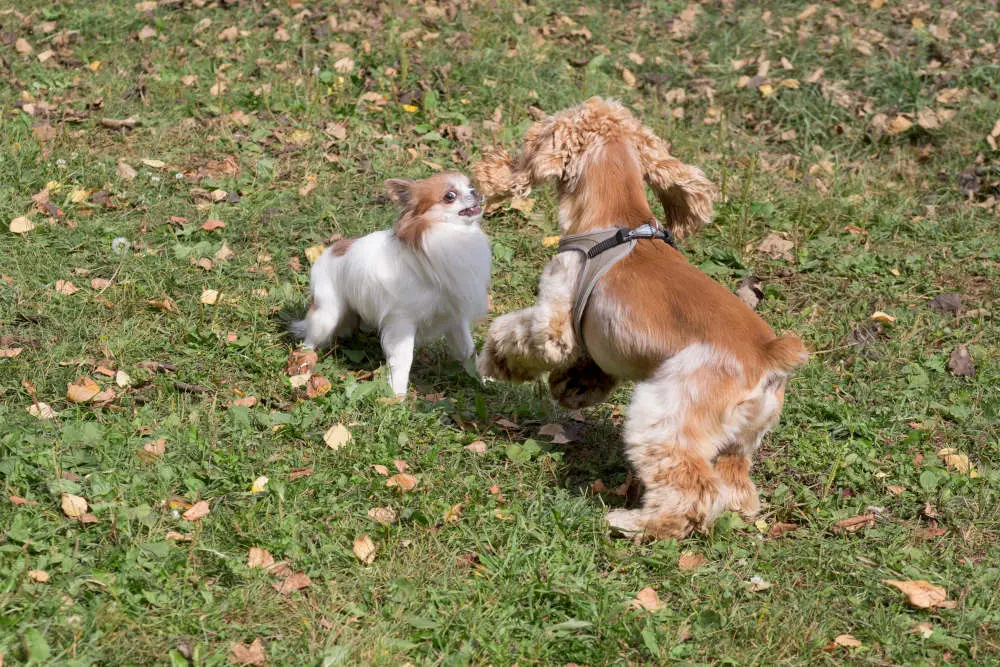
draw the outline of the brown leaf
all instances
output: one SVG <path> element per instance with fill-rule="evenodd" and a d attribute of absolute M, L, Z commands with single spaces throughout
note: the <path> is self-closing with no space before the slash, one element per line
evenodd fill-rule
<path fill-rule="evenodd" d="M 482 440 L 477 440 L 465 446 L 464 445 L 464 449 L 472 453 L 481 455 L 487 453 L 487 445 Z"/>
<path fill-rule="evenodd" d="M 873 527 L 875 524 L 875 514 L 866 514 L 837 521 L 832 527 L 833 532 L 838 534 L 853 533 L 865 527 Z"/>
<path fill-rule="evenodd" d="M 84 498 L 71 494 L 63 493 L 61 497 L 61 504 L 62 510 L 67 517 L 80 519 L 87 512 L 88 504 Z"/>
<path fill-rule="evenodd" d="M 37 504 L 37 501 L 30 501 L 22 497 L 14 495 L 9 495 L 8 498 L 15 506 L 27 504 Z"/>
<path fill-rule="evenodd" d="M 228 246 L 226 241 L 223 241 L 223 243 L 219 250 L 215 254 L 213 259 L 217 262 L 224 261 L 228 261 L 234 257 L 234 253 Z"/>
<path fill-rule="evenodd" d="M 161 458 L 165 453 L 165 444 L 166 442 L 164 438 L 159 438 L 144 444 L 142 451 L 146 455 L 142 458 L 146 458 L 150 461 Z"/>
<path fill-rule="evenodd" d="M 683 553 L 678 560 L 678 568 L 683 571 L 692 571 L 702 566 L 708 562 L 707 558 L 701 554 L 689 551 Z"/>
<path fill-rule="evenodd" d="M 782 537 L 786 534 L 799 529 L 799 525 L 791 523 L 779 523 L 772 524 L 768 532 L 768 536 L 771 538 L 777 538 Z"/>
<path fill-rule="evenodd" d="M 210 513 L 210 507 L 207 501 L 202 500 L 197 502 L 182 514 L 183 519 L 190 521 L 198 520 L 206 516 Z"/>
<path fill-rule="evenodd" d="M 398 487 L 401 491 L 406 492 L 410 491 L 416 487 L 417 479 L 413 476 L 406 473 L 399 473 L 392 476 L 386 481 L 386 487 Z"/>
<path fill-rule="evenodd" d="M 101 118 L 100 124 L 111 129 L 132 129 L 138 124 L 138 120 L 134 115 L 125 119 Z M 126 164 L 123 162 L 119 162 L 119 164 Z"/>
<path fill-rule="evenodd" d="M 16 234 L 25 234 L 33 230 L 36 226 L 30 219 L 25 216 L 20 216 L 11 220 L 9 224 L 9 231 Z"/>
<path fill-rule="evenodd" d="M 957 607 L 957 602 L 948 600 L 947 591 L 942 587 L 934 585 L 924 580 L 908 580 L 904 581 L 894 580 L 882 580 L 882 583 L 895 587 L 905 594 L 909 603 L 913 606 L 919 608 L 938 608 L 951 609 Z"/>
<path fill-rule="evenodd" d="M 932 108 L 925 108 L 918 111 L 917 116 L 917 123 L 921 128 L 929 130 L 939 128 L 940 124 L 938 115 Z"/>
<path fill-rule="evenodd" d="M 393 464 L 396 469 L 398 473 L 405 473 L 410 468 L 409 464 L 402 460 L 396 459 L 398 460 L 393 460 Z"/>
<path fill-rule="evenodd" d="M 330 449 L 336 451 L 348 443 L 351 439 L 351 433 L 344 425 L 338 423 L 328 429 L 323 436 L 323 440 Z"/>
<path fill-rule="evenodd" d="M 235 642 L 230 645 L 230 650 L 229 659 L 230 663 L 238 665 L 245 665 L 262 666 L 267 664 L 267 659 L 262 641 L 258 636 L 250 645 L 246 645 Z"/>
<path fill-rule="evenodd" d="M 55 291 L 60 294 L 67 295 L 71 295 L 79 291 L 79 288 L 75 286 L 72 282 L 60 279 L 55 282 Z"/>
<path fill-rule="evenodd" d="M 863 644 L 852 635 L 848 634 L 840 634 L 833 641 L 834 645 L 850 648 L 859 648 Z"/>
<path fill-rule="evenodd" d="M 274 584 L 273 587 L 277 592 L 284 595 L 289 593 L 312 585 L 312 581 L 304 572 L 295 572 L 278 584 Z"/>
<path fill-rule="evenodd" d="M 900 485 L 890 485 L 886 488 L 892 495 L 897 496 L 902 495 L 905 491 L 905 487 Z"/>
<path fill-rule="evenodd" d="M 147 304 L 159 310 L 172 313 L 176 313 L 177 309 L 173 301 L 169 297 L 165 297 L 160 300 L 147 300 Z"/>
<path fill-rule="evenodd" d="M 289 474 L 289 480 L 294 480 L 303 477 L 307 477 L 313 475 L 313 467 L 307 467 L 305 468 L 297 468 L 292 470 Z"/>
<path fill-rule="evenodd" d="M 957 345 L 951 353 L 948 364 L 949 371 L 955 376 L 966 377 L 973 377 L 976 373 L 976 367 L 966 345 Z"/>
<path fill-rule="evenodd" d="M 118 176 L 126 180 L 132 180 L 136 178 L 137 174 L 136 170 L 124 161 L 120 161 L 117 165 L 116 169 Z"/>
<path fill-rule="evenodd" d="M 225 228 L 226 224 L 222 220 L 214 219 L 209 219 L 201 225 L 201 229 L 205 231 L 213 231 Z"/>
<path fill-rule="evenodd" d="M 306 176 L 305 184 L 298 189 L 299 195 L 304 197 L 309 195 L 318 185 L 318 176 L 311 174 Z"/>
<path fill-rule="evenodd" d="M 373 470 L 384 477 L 388 477 L 390 473 L 389 469 L 386 466 L 379 464 L 372 465 Z"/>
<path fill-rule="evenodd" d="M 332 388 L 331 382 L 323 376 L 319 375 L 311 375 L 306 386 L 306 394 L 308 398 L 315 398 L 327 394 Z"/>
<path fill-rule="evenodd" d="M 395 523 L 398 518 L 398 514 L 391 506 L 384 506 L 382 507 L 376 507 L 368 510 L 368 516 L 378 523 L 385 525 L 390 525 Z"/>
<path fill-rule="evenodd" d="M 176 531 L 171 530 L 166 532 L 165 537 L 166 539 L 174 541 L 193 541 L 193 537 Z"/>
<path fill-rule="evenodd" d="M 652 612 L 657 610 L 663 607 L 663 603 L 659 600 L 657 592 L 653 588 L 645 587 L 637 593 L 635 597 L 629 604 L 629 608 L 634 609 L 643 609 Z"/>
<path fill-rule="evenodd" d="M 218 33 L 217 37 L 220 42 L 232 42 L 238 39 L 240 35 L 238 27 L 230 26 Z"/>
<path fill-rule="evenodd" d="M 377 549 L 371 538 L 367 535 L 362 535 L 355 538 L 353 545 L 353 551 L 358 560 L 364 564 L 370 564 L 374 561 Z"/>
<path fill-rule="evenodd" d="M 29 570 L 28 575 L 31 580 L 40 583 L 44 583 L 49 581 L 50 577 L 48 573 L 43 570 Z"/>
<path fill-rule="evenodd" d="M 791 250 L 794 248 L 794 244 L 791 240 L 787 239 L 783 233 L 777 232 L 772 232 L 758 245 L 757 249 L 762 252 L 775 259 L 782 259 L 790 262 L 794 260 Z"/>
<path fill-rule="evenodd" d="M 463 509 L 463 505 L 461 502 L 450 507 L 444 514 L 443 519 L 445 523 L 451 523 L 458 522 L 461 518 Z"/>
<path fill-rule="evenodd" d="M 275 562 L 273 556 L 265 549 L 254 547 L 250 547 L 248 555 L 247 568 L 260 568 L 269 569 Z"/>
<path fill-rule="evenodd" d="M 897 116 L 888 121 L 886 128 L 887 133 L 891 136 L 899 134 L 909 129 L 913 123 L 908 119 L 898 114 Z"/>
<path fill-rule="evenodd" d="M 291 376 L 303 374 L 310 371 L 318 361 L 318 356 L 315 350 L 309 349 L 301 348 L 292 351 L 289 356 L 286 365 L 286 375 Z"/>
<path fill-rule="evenodd" d="M 10 348 L 6 347 L 0 347 L 0 358 L 13 358 L 19 356 L 23 351 L 23 347 L 14 347 Z"/>
<path fill-rule="evenodd" d="M 90 378 L 86 376 L 82 376 L 77 379 L 75 383 L 67 385 L 66 399 L 73 403 L 85 403 L 91 401 L 100 391 L 99 385 Z"/>

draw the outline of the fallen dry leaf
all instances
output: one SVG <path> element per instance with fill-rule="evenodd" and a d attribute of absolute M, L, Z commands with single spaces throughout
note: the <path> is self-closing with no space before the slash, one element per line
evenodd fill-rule
<path fill-rule="evenodd" d="M 905 491 L 905 487 L 900 485 L 890 485 L 886 488 L 892 495 L 897 496 L 902 495 Z"/>
<path fill-rule="evenodd" d="M 210 513 L 210 507 L 207 501 L 202 500 L 197 502 L 182 514 L 183 519 L 190 521 L 195 521 L 205 517 Z"/>
<path fill-rule="evenodd" d="M 61 497 L 61 504 L 62 510 L 67 517 L 79 519 L 85 515 L 88 509 L 88 503 L 84 498 L 71 494 L 63 493 Z"/>
<path fill-rule="evenodd" d="M 228 246 L 226 241 L 224 240 L 220 248 L 213 257 L 216 262 L 227 261 L 233 258 L 235 254 Z"/>
<path fill-rule="evenodd" d="M 848 634 L 840 634 L 833 641 L 834 645 L 850 648 L 859 648 L 863 644 L 852 635 Z"/>
<path fill-rule="evenodd" d="M 886 313 L 882 311 L 875 311 L 870 317 L 871 320 L 887 324 L 891 324 L 897 321 L 895 317 Z"/>
<path fill-rule="evenodd" d="M 193 537 L 176 531 L 171 530 L 166 532 L 165 537 L 166 539 L 174 541 L 193 541 Z"/>
<path fill-rule="evenodd" d="M 888 121 L 886 127 L 886 131 L 890 136 L 899 134 L 909 129 L 913 123 L 903 116 L 897 116 Z"/>
<path fill-rule="evenodd" d="M 95 278 L 91 280 L 91 288 L 98 291 L 106 289 L 112 285 L 112 281 L 107 279 L 101 278 Z"/>
<path fill-rule="evenodd" d="M 800 526 L 792 523 L 783 523 L 779 522 L 772 525 L 768 531 L 768 536 L 771 538 L 778 538 L 783 536 L 787 533 L 797 530 Z"/>
<path fill-rule="evenodd" d="M 298 479 L 302 477 L 307 477 L 312 475 L 314 471 L 312 467 L 308 467 L 304 468 L 297 468 L 292 470 L 289 474 L 289 480 L 293 480 Z"/>
<path fill-rule="evenodd" d="M 28 574 L 29 578 L 36 582 L 40 583 L 44 583 L 49 581 L 50 577 L 46 571 L 42 570 L 29 570 L 27 574 Z"/>
<path fill-rule="evenodd" d="M 487 453 L 487 445 L 482 440 L 477 440 L 465 446 L 464 445 L 464 449 L 472 453 L 481 455 Z"/>
<path fill-rule="evenodd" d="M 915 624 L 911 629 L 912 632 L 920 634 L 923 639 L 929 638 L 933 633 L 934 627 L 931 623 L 925 622 Z"/>
<path fill-rule="evenodd" d="M 645 587 L 637 593 L 635 597 L 629 604 L 630 609 L 641 609 L 652 612 L 662 608 L 663 604 L 659 599 L 656 591 L 649 587 Z"/>
<path fill-rule="evenodd" d="M 229 662 L 234 664 L 241 665 L 263 666 L 267 664 L 267 659 L 262 641 L 258 636 L 250 645 L 246 645 L 235 642 L 230 645 Z"/>
<path fill-rule="evenodd" d="M 782 259 L 790 262 L 794 260 L 791 250 L 794 248 L 794 243 L 779 232 L 772 232 L 758 245 L 757 249 L 767 255 L 774 259 Z"/>
<path fill-rule="evenodd" d="M 385 477 L 388 477 L 390 473 L 388 468 L 386 466 L 379 464 L 374 464 L 372 467 L 376 472 Z"/>
<path fill-rule="evenodd" d="M 399 473 L 390 477 L 386 482 L 386 487 L 398 487 L 402 492 L 407 492 L 415 488 L 417 481 L 414 476 L 406 473 Z"/>
<path fill-rule="evenodd" d="M 254 481 L 251 486 L 250 494 L 255 494 L 262 493 L 266 492 L 266 487 L 270 479 L 266 476 L 258 476 Z"/>
<path fill-rule="evenodd" d="M 123 388 L 131 385 L 132 381 L 131 377 L 124 371 L 118 370 L 115 374 L 115 384 L 121 388 Z"/>
<path fill-rule="evenodd" d="M 281 582 L 272 586 L 277 592 L 283 595 L 310 586 L 312 583 L 311 579 L 304 572 L 295 572 L 290 575 Z"/>
<path fill-rule="evenodd" d="M 395 523 L 398 518 L 398 513 L 391 506 L 384 506 L 368 509 L 368 516 L 378 523 L 385 525 L 390 525 Z"/>
<path fill-rule="evenodd" d="M 89 377 L 82 376 L 77 379 L 75 383 L 67 385 L 66 399 L 73 403 L 85 403 L 90 401 L 96 397 L 101 391 L 99 385 Z"/>
<path fill-rule="evenodd" d="M 54 419 L 58 414 L 49 404 L 42 402 L 37 402 L 27 407 L 27 411 L 30 415 L 42 420 Z"/>
<path fill-rule="evenodd" d="M 364 564 L 370 564 L 374 561 L 377 549 L 371 538 L 367 535 L 362 535 L 355 538 L 353 545 L 353 552 L 360 562 Z"/>
<path fill-rule="evenodd" d="M 79 291 L 79 288 L 75 286 L 72 282 L 60 279 L 55 282 L 55 291 L 60 294 L 67 295 L 71 295 Z"/>
<path fill-rule="evenodd" d="M 31 220 L 25 216 L 20 216 L 11 220 L 9 224 L 9 231 L 16 234 L 25 234 L 35 229 L 36 225 Z"/>
<path fill-rule="evenodd" d="M 134 180 L 137 175 L 137 171 L 124 161 L 119 161 L 116 167 L 116 171 L 119 176 L 120 177 L 126 180 Z"/>
<path fill-rule="evenodd" d="M 200 228 L 205 231 L 213 231 L 225 228 L 226 224 L 222 220 L 214 219 L 209 219 L 204 223 L 202 224 Z"/>
<path fill-rule="evenodd" d="M 553 236 L 549 236 L 543 237 L 542 242 L 543 247 L 549 247 L 554 246 L 558 244 L 561 238 L 558 234 Z"/>
<path fill-rule="evenodd" d="M 30 43 L 26 40 L 22 38 L 17 38 L 15 41 L 15 49 L 19 54 L 24 55 L 28 55 L 32 53 L 33 49 Z"/>
<path fill-rule="evenodd" d="M 199 300 L 201 304 L 208 305 L 214 305 L 217 303 L 219 296 L 219 291 L 212 289 L 203 289 L 202 293 Z"/>
<path fill-rule="evenodd" d="M 271 567 L 275 562 L 273 557 L 268 550 L 256 547 L 251 547 L 248 552 L 247 567 L 252 569 L 255 568 L 262 568 L 266 569 Z"/>
<path fill-rule="evenodd" d="M 397 459 L 393 460 L 393 464 L 397 471 L 397 472 L 402 473 L 406 472 L 410 468 L 409 464 L 402 460 Z"/>
<path fill-rule="evenodd" d="M 351 433 L 342 423 L 338 423 L 327 430 L 323 436 L 323 440 L 329 448 L 335 451 L 341 448 L 351 440 Z"/>
<path fill-rule="evenodd" d="M 290 376 L 303 374 L 311 370 L 318 360 L 318 356 L 315 350 L 302 348 L 291 351 L 286 364 L 286 375 Z"/>
<path fill-rule="evenodd" d="M 973 377 L 976 373 L 976 367 L 966 345 L 957 345 L 950 354 L 948 365 L 948 369 L 953 375 L 961 377 Z"/>
<path fill-rule="evenodd" d="M 332 388 L 332 384 L 326 377 L 319 375 L 311 375 L 306 385 L 306 394 L 308 398 L 315 398 L 327 394 Z"/>
<path fill-rule="evenodd" d="M 298 189 L 299 195 L 304 197 L 309 195 L 318 185 L 318 179 L 316 175 L 306 175 L 305 184 Z"/>
<path fill-rule="evenodd" d="M 224 42 L 232 42 L 239 38 L 240 34 L 238 28 L 234 26 L 230 26 L 219 32 L 217 36 L 218 40 Z"/>
<path fill-rule="evenodd" d="M 459 503 L 452 506 L 447 510 L 445 512 L 443 516 L 443 521 L 446 523 L 452 523 L 457 522 L 461 519 L 463 508 L 463 503 Z"/>
<path fill-rule="evenodd" d="M 166 442 L 164 438 L 158 438 L 143 445 L 143 451 L 148 459 L 153 460 L 161 458 L 165 453 L 165 444 Z"/>
<path fill-rule="evenodd" d="M 753 575 L 748 582 L 748 588 L 750 592 L 760 592 L 771 588 L 773 584 L 767 581 L 758 575 Z"/>
<path fill-rule="evenodd" d="M 948 600 L 947 591 L 942 587 L 934 585 L 924 580 L 882 580 L 882 583 L 895 587 L 905 594 L 909 603 L 914 607 L 927 609 L 934 608 L 951 609 L 957 607 L 957 602 Z"/>
<path fill-rule="evenodd" d="M 970 461 L 968 456 L 959 452 L 956 448 L 943 448 L 937 451 L 937 456 L 943 460 L 947 467 L 973 478 L 980 477 L 979 473 L 972 469 Z"/>
<path fill-rule="evenodd" d="M 865 527 L 873 527 L 875 524 L 875 514 L 866 514 L 837 521 L 832 527 L 833 532 L 838 534 L 853 533 Z"/>
<path fill-rule="evenodd" d="M 316 245 L 308 247 L 304 250 L 304 254 L 310 262 L 312 264 L 322 255 L 326 248 L 322 245 Z"/>
<path fill-rule="evenodd" d="M 708 562 L 707 558 L 701 554 L 689 551 L 683 553 L 678 560 L 678 568 L 683 571 L 692 571 L 700 567 Z"/>
<path fill-rule="evenodd" d="M 998 119 L 993 127 L 986 140 L 990 147 L 994 150 L 998 150 L 998 139 L 1000 139 L 1000 119 Z"/>

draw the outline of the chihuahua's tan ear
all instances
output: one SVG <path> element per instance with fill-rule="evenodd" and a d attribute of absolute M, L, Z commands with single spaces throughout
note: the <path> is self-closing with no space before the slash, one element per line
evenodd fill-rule
<path fill-rule="evenodd" d="M 648 142 L 640 148 L 640 158 L 646 182 L 654 191 L 664 210 L 664 224 L 679 238 L 696 231 L 711 221 L 716 188 L 700 169 L 683 163 L 670 155 L 663 141 L 650 133 Z"/>
<path fill-rule="evenodd" d="M 412 188 L 414 181 L 410 179 L 394 179 L 387 179 L 384 184 L 391 200 L 404 209 L 409 207 L 412 202 Z"/>

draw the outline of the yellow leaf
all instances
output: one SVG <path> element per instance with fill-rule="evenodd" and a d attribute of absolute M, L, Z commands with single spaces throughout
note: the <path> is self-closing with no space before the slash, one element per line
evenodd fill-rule
<path fill-rule="evenodd" d="M 781 81 L 779 85 L 782 87 L 796 89 L 800 87 L 800 83 L 797 79 L 789 78 Z"/>
<path fill-rule="evenodd" d="M 269 480 L 268 476 L 260 476 L 254 480 L 251 489 L 251 494 L 257 494 L 266 492 L 266 486 Z"/>
<path fill-rule="evenodd" d="M 305 249 L 304 253 L 306 257 L 310 262 L 312 264 L 322 255 L 326 248 L 322 245 L 315 245 Z"/>
<path fill-rule="evenodd" d="M 870 317 L 871 320 L 882 323 L 891 324 L 897 321 L 895 317 L 886 313 L 882 311 L 875 311 Z"/>
<path fill-rule="evenodd" d="M 312 133 L 305 130 L 296 128 L 287 135 L 288 142 L 297 146 L 304 146 L 310 142 L 312 138 Z"/>
<path fill-rule="evenodd" d="M 131 385 L 132 381 L 131 377 L 124 371 L 118 370 L 115 375 L 115 382 L 119 387 L 123 388 Z"/>
<path fill-rule="evenodd" d="M 771 96 L 774 92 L 774 87 L 769 83 L 765 83 L 760 85 L 758 89 L 760 93 L 763 97 L 767 97 Z"/>
<path fill-rule="evenodd" d="M 912 28 L 919 30 L 924 28 L 925 24 L 922 19 L 918 17 L 914 17 L 911 21 Z"/>
<path fill-rule="evenodd" d="M 561 238 L 558 234 L 553 236 L 547 236 L 543 238 L 542 243 L 543 247 L 550 247 L 558 244 Z"/>
<path fill-rule="evenodd" d="M 461 518 L 463 507 L 462 502 L 449 508 L 444 514 L 443 519 L 445 523 L 458 522 Z"/>
<path fill-rule="evenodd" d="M 141 159 L 142 163 L 149 167 L 157 169 L 161 169 L 165 167 L 166 163 L 161 160 L 155 159 L 145 159 Z"/>
<path fill-rule="evenodd" d="M 61 507 L 65 515 L 71 518 L 80 518 L 88 511 L 88 503 L 84 498 L 71 494 L 63 493 L 61 499 Z"/>
<path fill-rule="evenodd" d="M 36 227 L 34 223 L 30 221 L 30 219 L 25 216 L 15 217 L 10 223 L 9 228 L 10 232 L 17 234 L 25 234 L 31 231 Z"/>
<path fill-rule="evenodd" d="M 358 560 L 365 564 L 371 564 L 374 560 L 377 549 L 371 538 L 367 535 L 363 535 L 355 538 L 353 545 L 353 551 Z"/>
<path fill-rule="evenodd" d="M 101 68 L 103 63 L 99 60 L 89 62 L 87 66 L 91 71 L 96 73 Z"/>
<path fill-rule="evenodd" d="M 401 106 L 406 112 L 411 113 L 415 113 L 420 110 L 419 109 L 416 105 L 405 104 Z"/>
<path fill-rule="evenodd" d="M 634 74 L 627 68 L 623 67 L 621 72 L 624 83 L 629 87 L 635 87 L 637 80 Z"/>
<path fill-rule="evenodd" d="M 299 194 L 304 197 L 310 194 L 318 185 L 318 179 L 316 175 L 312 174 L 306 176 L 305 183 L 302 187 L 299 188 Z"/>
<path fill-rule="evenodd" d="M 335 451 L 347 444 L 351 439 L 351 432 L 342 424 L 336 424 L 328 429 L 323 436 L 324 441 L 329 448 Z"/>

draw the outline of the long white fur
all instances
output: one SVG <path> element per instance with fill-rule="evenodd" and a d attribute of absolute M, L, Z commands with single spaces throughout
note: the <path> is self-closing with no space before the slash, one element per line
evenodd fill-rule
<path fill-rule="evenodd" d="M 313 348 L 327 345 L 332 337 L 350 335 L 361 324 L 379 331 L 390 372 L 390 385 L 397 396 L 406 395 L 414 347 L 445 336 L 452 355 L 459 361 L 468 361 L 476 353 L 470 330 L 471 323 L 486 315 L 491 266 L 490 242 L 480 227 L 481 215 L 463 217 L 456 214 L 461 205 L 450 207 L 435 207 L 428 213 L 434 219 L 423 237 L 418 250 L 399 240 L 391 230 L 378 231 L 358 239 L 343 256 L 334 256 L 332 248 L 324 252 L 313 265 L 310 279 L 313 307 L 306 319 L 292 328 L 304 336 L 304 346 Z M 459 202 L 471 207 L 478 203 L 478 194 L 462 176 L 455 185 L 460 194 Z"/>

